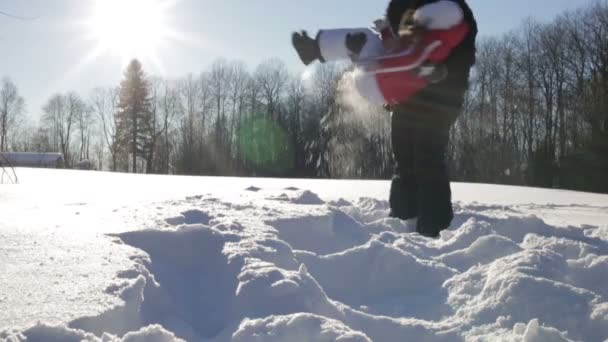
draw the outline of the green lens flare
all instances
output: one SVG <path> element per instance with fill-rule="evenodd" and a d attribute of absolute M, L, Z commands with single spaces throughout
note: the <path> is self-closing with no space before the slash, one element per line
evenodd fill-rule
<path fill-rule="evenodd" d="M 239 145 L 242 155 L 247 161 L 252 163 L 258 168 L 263 171 L 275 173 L 281 173 L 290 170 L 294 164 L 294 149 L 288 135 L 282 127 L 277 123 L 269 119 L 257 117 L 243 121 L 240 126 L 238 133 L 239 139 Z"/>

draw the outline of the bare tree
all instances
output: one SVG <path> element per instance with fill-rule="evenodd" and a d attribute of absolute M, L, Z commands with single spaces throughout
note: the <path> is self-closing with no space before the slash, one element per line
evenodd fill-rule
<path fill-rule="evenodd" d="M 15 132 L 12 139 L 10 144 L 11 150 L 15 151 L 26 152 L 36 152 L 35 140 L 36 138 L 38 127 L 32 123 L 26 118 L 15 128 Z"/>
<path fill-rule="evenodd" d="M 87 106 L 80 96 L 75 93 L 70 93 L 66 95 L 57 94 L 50 98 L 43 109 L 44 113 L 43 117 L 43 121 L 51 134 L 52 145 L 58 147 L 64 157 L 66 167 L 71 167 L 73 157 L 71 151 L 71 144 L 72 136 L 78 117 L 82 115 L 84 111 L 87 111 Z"/>
<path fill-rule="evenodd" d="M 80 148 L 79 159 L 80 161 L 87 160 L 91 159 L 90 153 L 93 126 L 95 122 L 92 111 L 91 107 L 86 104 L 83 110 L 79 110 L 76 114 L 76 127 L 78 131 L 79 135 L 79 144 Z"/>
<path fill-rule="evenodd" d="M 231 110 L 231 117 L 229 130 L 228 149 L 233 156 L 235 170 L 238 175 L 241 170 L 241 147 L 242 143 L 240 134 L 239 133 L 242 124 L 245 119 L 247 114 L 245 113 L 247 88 L 249 81 L 251 77 L 244 63 L 240 62 L 233 62 L 231 65 L 232 70 L 230 74 L 229 85 L 229 97 L 232 109 Z"/>
<path fill-rule="evenodd" d="M 209 76 L 209 84 L 215 105 L 215 113 L 216 115 L 214 132 L 215 136 L 216 151 L 220 154 L 219 149 L 225 144 L 226 130 L 226 106 L 229 94 L 229 82 L 231 75 L 231 68 L 225 60 L 218 60 L 212 64 Z"/>
<path fill-rule="evenodd" d="M 203 138 L 205 130 L 206 116 L 206 111 L 201 111 L 201 105 L 202 101 L 207 99 L 207 93 L 201 89 L 208 89 L 205 73 L 196 80 L 191 74 L 178 81 L 177 95 L 179 96 L 179 101 L 177 109 L 181 118 L 179 152 L 178 161 L 178 172 L 186 174 L 194 174 L 201 168 L 199 159 L 200 153 L 200 142 Z M 204 99 L 199 96 L 202 92 L 205 96 Z"/>
<path fill-rule="evenodd" d="M 97 116 L 100 126 L 102 140 L 109 152 L 111 161 L 110 166 L 110 171 L 117 171 L 117 156 L 119 147 L 116 141 L 116 118 L 115 114 L 117 110 L 119 96 L 119 92 L 118 88 L 95 88 L 92 93 L 90 101 L 93 113 Z M 97 147 L 97 151 L 104 150 Z"/>
<path fill-rule="evenodd" d="M 22 115 L 25 108 L 25 100 L 20 96 L 16 86 L 8 77 L 2 78 L 2 85 L 0 89 L 0 152 L 5 151 L 8 146 L 8 139 L 12 129 L 18 116 Z"/>
<path fill-rule="evenodd" d="M 597 146 L 608 149 L 608 41 L 608 4 L 604 1 L 598 1 L 587 9 L 587 46 L 589 53 L 591 69 L 591 96 L 590 98 L 592 110 L 589 119 L 592 131 L 592 143 Z"/>
<path fill-rule="evenodd" d="M 170 168 L 170 163 L 171 143 L 169 135 L 169 131 L 175 117 L 180 111 L 179 95 L 178 91 L 172 82 L 160 79 L 153 79 L 151 88 L 152 108 L 151 135 L 150 148 L 148 152 L 147 163 L 147 173 L 168 173 Z"/>
<path fill-rule="evenodd" d="M 530 20 L 524 22 L 520 37 L 518 48 L 520 54 L 517 62 L 523 78 L 525 92 L 522 96 L 522 104 L 524 112 L 524 118 L 522 124 L 522 131 L 525 148 L 526 157 L 531 157 L 535 147 L 534 142 L 537 135 L 537 119 L 538 109 L 536 94 L 538 88 L 537 83 L 538 73 L 536 67 L 538 63 L 537 52 L 537 40 L 535 37 L 539 31 L 539 24 Z"/>
<path fill-rule="evenodd" d="M 254 74 L 254 78 L 260 90 L 262 100 L 266 102 L 267 112 L 271 117 L 278 117 L 277 107 L 287 84 L 289 75 L 284 63 L 280 60 L 276 59 L 271 59 L 262 62 L 257 67 Z"/>
<path fill-rule="evenodd" d="M 305 166 L 305 150 L 302 138 L 302 119 L 303 113 L 306 109 L 306 92 L 304 84 L 300 77 L 292 76 L 286 88 L 286 97 L 285 101 L 288 131 L 291 138 L 291 143 L 294 147 L 294 165 L 297 173 L 302 173 Z"/>

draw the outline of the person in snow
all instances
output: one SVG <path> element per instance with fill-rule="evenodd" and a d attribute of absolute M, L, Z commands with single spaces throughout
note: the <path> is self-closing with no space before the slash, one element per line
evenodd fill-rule
<path fill-rule="evenodd" d="M 446 153 L 451 127 L 461 111 L 471 69 L 475 62 L 475 41 L 477 33 L 477 25 L 472 12 L 465 0 L 390 0 L 385 20 L 376 21 L 375 31 L 366 28 L 321 30 L 313 40 L 305 31 L 293 34 L 292 42 L 302 61 L 307 65 L 316 60 L 327 62 L 349 58 L 355 63 L 354 84 L 359 93 L 371 103 L 385 105 L 392 113 L 392 144 L 394 153 L 395 171 L 391 186 L 390 197 L 391 216 L 405 220 L 417 218 L 417 232 L 428 237 L 437 237 L 441 231 L 449 227 L 453 218 L 451 195 L 446 159 Z"/>

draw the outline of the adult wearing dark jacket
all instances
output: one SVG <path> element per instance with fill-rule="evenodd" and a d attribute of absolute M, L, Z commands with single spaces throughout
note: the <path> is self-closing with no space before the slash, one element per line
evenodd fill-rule
<path fill-rule="evenodd" d="M 446 153 L 451 126 L 461 112 L 471 67 L 475 61 L 475 40 L 477 33 L 477 26 L 472 12 L 464 0 L 390 0 L 386 17 L 394 32 L 401 32 L 404 26 L 412 28 L 404 31 L 414 35 L 432 31 L 449 30 L 463 26 L 466 34 L 455 40 L 450 36 L 443 42 L 448 44 L 450 50 L 447 59 L 443 57 L 432 76 L 432 83 L 422 79 L 416 82 L 406 73 L 402 78 L 399 73 L 388 73 L 389 80 L 375 79 L 377 91 L 369 91 L 372 87 L 361 87 L 360 91 L 363 95 L 369 93 L 378 95 L 367 98 L 380 100 L 371 102 L 390 103 L 389 108 L 392 112 L 392 141 L 395 163 L 395 174 L 392 181 L 390 196 L 391 216 L 406 220 L 417 218 L 417 233 L 436 238 L 441 230 L 448 228 L 453 218 L 451 192 L 446 163 Z M 292 42 L 302 60 L 306 65 L 316 60 L 325 61 L 355 56 L 355 62 L 370 44 L 376 42 L 366 29 L 341 29 L 330 31 L 320 31 L 315 39 L 310 38 L 305 31 L 292 35 Z M 397 91 L 406 87 L 407 96 L 391 95 L 391 99 L 402 98 L 398 101 L 389 101 L 386 94 Z M 425 87 L 417 87 L 413 92 L 409 87 L 424 81 Z M 369 82 L 360 82 L 364 85 Z"/>
<path fill-rule="evenodd" d="M 391 106 L 392 116 L 392 141 L 395 163 L 395 174 L 392 181 L 390 195 L 391 216 L 406 220 L 417 218 L 417 232 L 428 237 L 437 237 L 440 231 L 448 228 L 453 218 L 450 185 L 446 157 L 450 129 L 462 110 L 465 93 L 468 87 L 470 70 L 475 62 L 475 41 L 477 33 L 477 25 L 471 10 L 464 0 L 392 0 L 388 6 L 387 18 L 396 31 L 404 14 L 413 12 L 424 6 L 441 1 L 454 1 L 462 8 L 465 20 L 470 26 L 469 33 L 462 43 L 454 49 L 444 64 L 447 69 L 447 74 L 443 80 L 430 85 L 402 104 Z"/>

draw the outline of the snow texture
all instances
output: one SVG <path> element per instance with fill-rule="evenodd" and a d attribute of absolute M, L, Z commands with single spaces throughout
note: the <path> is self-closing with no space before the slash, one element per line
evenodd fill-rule
<path fill-rule="evenodd" d="M 7 261 L 0 266 L 0 341 L 129 341 L 349 341 L 605 341 L 608 337 L 608 196 L 545 191 L 546 200 L 529 203 L 510 198 L 495 202 L 478 189 L 515 194 L 521 199 L 541 198 L 542 190 L 493 186 L 455 185 L 456 215 L 453 225 L 436 240 L 414 234 L 415 223 L 387 218 L 388 204 L 381 198 L 338 197 L 330 193 L 344 184 L 337 182 L 226 179 L 216 188 L 205 186 L 223 180 L 200 178 L 164 178 L 79 172 L 70 174 L 74 180 L 83 179 L 100 187 L 92 196 L 73 190 L 52 202 L 31 195 L 41 187 L 30 176 L 46 177 L 49 184 L 64 171 L 24 170 L 23 184 L 8 186 L 0 199 L 0 205 L 15 213 L 0 218 L 0 258 Z M 102 196 L 106 180 L 125 181 L 124 191 L 181 186 L 185 189 L 149 199 Z M 384 187 L 386 182 L 352 182 L 347 187 Z M 466 200 L 466 188 L 475 193 L 475 202 Z M 581 199 L 577 204 L 566 204 L 573 198 Z M 26 198 L 36 198 L 27 206 Z M 232 186 L 241 190 L 226 192 Z"/>

